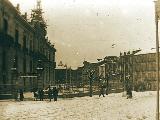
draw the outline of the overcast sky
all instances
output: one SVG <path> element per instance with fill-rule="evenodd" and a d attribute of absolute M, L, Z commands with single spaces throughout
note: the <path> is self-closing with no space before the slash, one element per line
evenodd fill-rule
<path fill-rule="evenodd" d="M 57 50 L 56 56 L 57 64 L 62 60 L 65 65 L 66 62 L 69 66 L 76 67 L 81 66 L 83 61 L 86 60 L 92 62 L 96 62 L 98 58 L 103 58 L 110 55 L 119 55 L 120 51 L 122 52 L 141 48 L 145 52 L 152 52 L 151 48 L 155 47 L 155 33 L 154 10 L 154 4 L 153 0 L 42 0 L 42 7 L 44 10 L 44 17 L 47 22 L 48 26 L 48 36 L 52 43 L 54 43 Z M 15 5 L 20 2 L 20 8 L 22 12 L 27 11 L 30 16 L 31 9 L 36 7 L 36 0 L 9 0 Z M 115 44 L 113 49 L 112 44 Z"/>

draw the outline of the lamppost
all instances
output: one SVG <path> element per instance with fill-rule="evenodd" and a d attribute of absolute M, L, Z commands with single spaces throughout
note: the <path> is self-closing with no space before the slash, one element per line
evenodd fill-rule
<path fill-rule="evenodd" d="M 17 57 L 14 57 L 13 62 L 13 67 L 11 69 L 11 92 L 15 100 L 16 99 L 17 101 L 17 96 L 18 98 L 17 93 L 18 86 L 19 84 L 17 80 L 18 76 L 16 75 L 18 75 L 17 70 Z"/>
<path fill-rule="evenodd" d="M 13 67 L 11 69 L 12 72 L 11 79 L 12 90 L 13 90 L 13 86 L 15 82 L 16 81 L 14 81 L 17 74 L 17 61 L 16 56 L 13 60 Z"/>
<path fill-rule="evenodd" d="M 42 87 L 44 87 L 44 81 L 45 80 L 42 80 L 44 78 L 41 79 L 43 70 L 44 70 L 43 66 L 42 65 L 42 60 L 38 60 L 38 63 L 36 68 L 38 76 L 37 77 L 37 88 L 41 87 L 40 86 L 39 86 L 40 82 L 39 84 L 40 80 L 41 80 L 43 81 L 43 83 L 41 86 Z"/>

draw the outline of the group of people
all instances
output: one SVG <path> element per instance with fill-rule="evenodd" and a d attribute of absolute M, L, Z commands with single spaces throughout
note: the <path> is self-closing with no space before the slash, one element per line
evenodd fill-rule
<path fill-rule="evenodd" d="M 57 101 L 58 93 L 59 90 L 55 87 L 54 86 L 52 90 L 49 85 L 47 92 L 49 101 L 51 101 L 51 99 L 54 99 L 54 101 Z M 43 100 L 45 96 L 45 93 L 43 89 L 39 89 L 38 91 L 33 91 L 35 100 L 38 100 L 38 97 L 40 101 L 44 101 Z"/>
<path fill-rule="evenodd" d="M 54 97 L 54 101 L 57 101 L 58 93 L 59 90 L 55 87 L 54 86 L 52 90 L 49 86 L 48 95 L 48 97 L 51 102 L 52 97 L 53 99 Z"/>

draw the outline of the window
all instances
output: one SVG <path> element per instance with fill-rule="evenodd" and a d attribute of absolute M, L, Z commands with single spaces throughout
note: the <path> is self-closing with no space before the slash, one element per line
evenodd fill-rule
<path fill-rule="evenodd" d="M 23 78 L 24 84 L 25 87 L 26 85 L 26 80 L 27 79 Z"/>
<path fill-rule="evenodd" d="M 31 60 L 30 62 L 30 72 L 34 71 L 33 70 L 32 65 L 33 67 L 33 64 Z"/>
<path fill-rule="evenodd" d="M 24 58 L 23 61 L 23 72 L 26 73 L 26 58 Z"/>
<path fill-rule="evenodd" d="M 33 44 L 32 46 L 32 40 L 30 40 L 30 50 L 32 50 L 33 46 L 32 48 Z"/>
<path fill-rule="evenodd" d="M 53 61 L 55 61 L 55 52 L 53 55 Z"/>
<path fill-rule="evenodd" d="M 5 18 L 3 21 L 3 29 L 6 34 L 7 34 L 8 30 L 8 22 Z"/>
<path fill-rule="evenodd" d="M 30 60 L 30 73 L 34 72 L 33 71 L 33 66 L 32 68 L 33 64 L 32 60 Z M 32 78 L 29 79 L 30 82 L 30 86 L 34 85 L 32 83 Z"/>
<path fill-rule="evenodd" d="M 18 71 L 18 57 L 19 56 L 15 55 L 15 66 L 17 69 Z"/>
<path fill-rule="evenodd" d="M 51 56 L 49 51 L 48 53 L 48 59 L 51 60 L 51 57 L 49 56 Z"/>
<path fill-rule="evenodd" d="M 15 42 L 18 43 L 19 39 L 19 32 L 16 28 L 15 33 Z"/>
<path fill-rule="evenodd" d="M 24 35 L 23 38 L 23 47 L 25 50 L 26 46 L 26 35 Z"/>
<path fill-rule="evenodd" d="M 5 71 L 6 69 L 6 54 L 5 50 L 3 50 L 2 57 L 2 71 Z"/>
<path fill-rule="evenodd" d="M 25 72 L 26 74 L 26 58 L 23 58 L 23 71 L 26 76 Z M 26 84 L 26 80 L 27 79 L 23 78 L 24 83 L 24 87 Z"/>

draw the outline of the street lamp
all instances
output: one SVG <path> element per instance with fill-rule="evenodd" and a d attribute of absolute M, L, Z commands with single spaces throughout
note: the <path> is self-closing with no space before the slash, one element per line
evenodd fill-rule
<path fill-rule="evenodd" d="M 12 78 L 11 83 L 13 87 L 13 77 L 15 74 L 17 70 L 17 63 L 16 65 L 17 62 L 15 57 L 13 60 L 13 67 L 11 68 L 12 74 Z"/>
<path fill-rule="evenodd" d="M 42 62 L 42 60 L 38 60 L 37 68 L 36 66 L 37 74 L 39 75 L 37 77 L 39 78 L 37 79 L 37 89 L 39 87 L 39 80 L 42 80 L 40 79 L 42 76 L 41 76 L 44 69 L 41 62 Z M 43 80 L 43 87 L 44 87 L 44 80 Z M 38 79 L 39 79 L 39 80 Z"/>
<path fill-rule="evenodd" d="M 13 67 L 11 69 L 11 88 L 12 94 L 13 94 L 15 99 L 17 99 L 17 96 L 16 98 L 15 94 L 17 90 L 16 91 L 18 83 L 17 82 L 19 81 L 16 81 L 17 75 L 17 61 L 16 56 L 13 60 Z"/>

